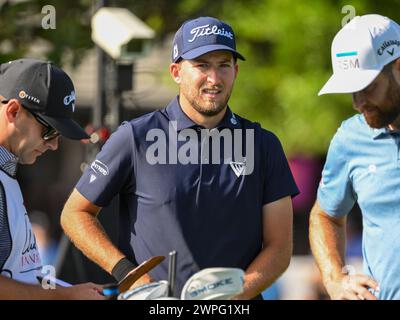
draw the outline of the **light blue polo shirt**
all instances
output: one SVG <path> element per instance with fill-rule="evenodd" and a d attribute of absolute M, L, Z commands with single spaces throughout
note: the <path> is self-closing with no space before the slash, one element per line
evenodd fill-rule
<path fill-rule="evenodd" d="M 380 293 L 372 292 L 380 299 L 400 299 L 400 148 L 400 134 L 385 128 L 381 129 L 373 129 L 367 124 L 363 115 L 356 115 L 343 122 L 331 142 L 318 191 L 318 200 L 322 209 L 333 217 L 339 217 L 347 215 L 357 201 L 361 209 L 363 220 L 363 243 L 364 273 L 370 276 L 378 282 L 380 287 Z"/>

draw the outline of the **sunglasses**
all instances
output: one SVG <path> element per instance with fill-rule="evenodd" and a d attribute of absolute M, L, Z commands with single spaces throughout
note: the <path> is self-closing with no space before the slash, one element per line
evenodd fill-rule
<path fill-rule="evenodd" d="M 46 128 L 46 130 L 42 135 L 42 139 L 46 141 L 48 141 L 60 136 L 60 133 L 54 128 L 45 120 L 39 115 L 25 107 L 25 106 L 21 104 L 24 109 L 28 111 L 35 119 L 37 122 Z M 0 102 L 4 104 L 8 103 L 8 100 L 4 100 Z"/>

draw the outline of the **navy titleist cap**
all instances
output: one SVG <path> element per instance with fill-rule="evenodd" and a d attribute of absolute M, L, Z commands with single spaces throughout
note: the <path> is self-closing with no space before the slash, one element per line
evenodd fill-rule
<path fill-rule="evenodd" d="M 211 51 L 224 50 L 230 51 L 237 59 L 246 60 L 240 53 L 236 51 L 236 47 L 235 36 L 232 28 L 224 22 L 215 18 L 209 17 L 200 17 L 195 19 L 184 22 L 175 35 L 173 43 L 172 56 L 172 62 L 176 62 L 182 59 L 188 60 L 196 58 Z"/>
<path fill-rule="evenodd" d="M 4 63 L 0 65 L 0 94 L 8 100 L 13 99 L 18 99 L 25 108 L 38 115 L 64 136 L 71 139 L 88 139 L 89 137 L 84 130 L 72 118 L 75 108 L 75 101 L 76 97 L 73 83 L 69 76 L 62 70 L 54 65 L 50 62 L 32 59 L 20 59 Z"/>

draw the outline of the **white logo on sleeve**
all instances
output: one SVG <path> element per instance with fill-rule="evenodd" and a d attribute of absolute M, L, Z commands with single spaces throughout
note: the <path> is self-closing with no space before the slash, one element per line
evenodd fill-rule
<path fill-rule="evenodd" d="M 105 164 L 98 160 L 96 160 L 91 164 L 91 168 L 96 174 L 100 174 L 106 176 L 109 174 L 109 170 L 107 166 Z"/>
<path fill-rule="evenodd" d="M 230 166 L 234 172 L 237 177 L 239 177 L 244 174 L 245 170 L 246 167 L 245 162 L 230 162 Z"/>
<path fill-rule="evenodd" d="M 89 184 L 95 181 L 97 178 L 94 174 L 91 174 Z"/>
<path fill-rule="evenodd" d="M 369 164 L 368 171 L 371 173 L 375 173 L 377 170 L 377 168 L 375 164 L 371 164 L 370 166 Z"/>

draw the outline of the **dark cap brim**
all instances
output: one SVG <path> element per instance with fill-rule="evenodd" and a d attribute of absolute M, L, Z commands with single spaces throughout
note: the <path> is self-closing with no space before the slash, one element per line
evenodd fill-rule
<path fill-rule="evenodd" d="M 196 48 L 185 53 L 175 59 L 175 61 L 179 59 L 180 57 L 186 60 L 189 60 L 197 58 L 207 53 L 214 51 L 228 51 L 232 53 L 233 55 L 242 60 L 245 61 L 245 58 L 238 52 L 230 47 L 223 45 L 206 45 L 208 46 L 204 46 Z"/>
<path fill-rule="evenodd" d="M 59 131 L 61 135 L 67 138 L 75 140 L 88 139 L 91 137 L 73 120 L 69 118 L 53 117 L 46 116 L 41 114 L 40 116 L 45 120 L 58 131 Z"/>

